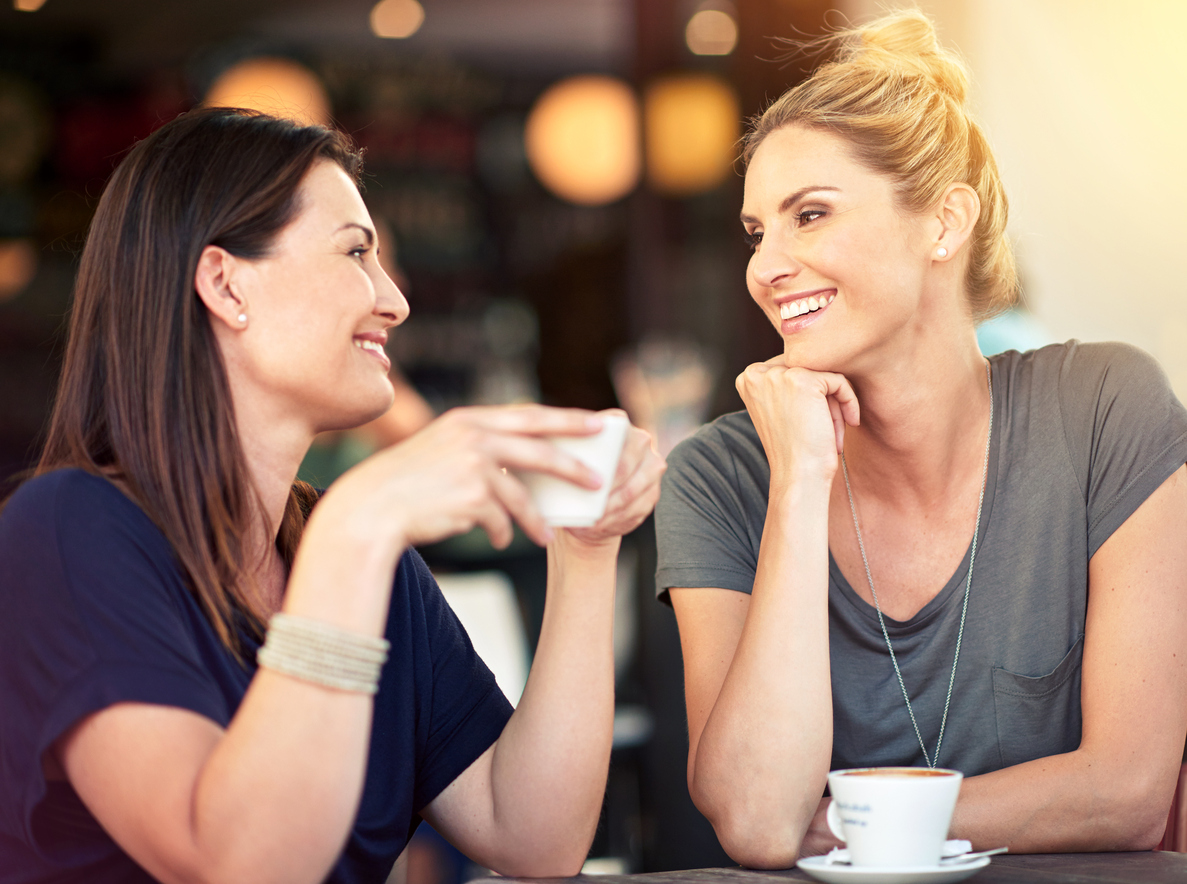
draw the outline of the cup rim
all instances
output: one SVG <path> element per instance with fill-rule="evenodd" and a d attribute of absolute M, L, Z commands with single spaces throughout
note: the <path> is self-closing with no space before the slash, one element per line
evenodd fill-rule
<path fill-rule="evenodd" d="M 876 772 L 886 771 L 891 776 L 901 775 L 893 772 L 906 771 L 926 771 L 929 776 L 940 775 L 944 780 L 953 777 L 963 778 L 963 772 L 954 769 L 942 768 L 930 768 L 900 765 L 876 765 L 878 766 L 859 767 L 835 770 L 828 772 L 828 777 L 843 777 L 855 774 L 863 774 L 867 776 L 874 776 Z"/>

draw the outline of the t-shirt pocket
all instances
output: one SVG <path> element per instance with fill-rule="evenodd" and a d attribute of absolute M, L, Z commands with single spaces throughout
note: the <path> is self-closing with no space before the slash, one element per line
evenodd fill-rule
<path fill-rule="evenodd" d="M 1082 634 L 1051 673 L 1039 676 L 1020 675 L 1003 668 L 993 668 L 992 675 L 998 742 L 1002 766 L 1007 767 L 1039 758 L 1072 751 L 1080 745 L 1082 724 L 1081 701 L 1081 669 L 1083 649 Z"/>

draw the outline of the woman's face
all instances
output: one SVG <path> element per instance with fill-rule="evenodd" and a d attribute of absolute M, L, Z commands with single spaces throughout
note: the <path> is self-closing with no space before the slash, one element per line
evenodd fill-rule
<path fill-rule="evenodd" d="M 790 363 L 817 370 L 849 371 L 862 367 L 866 356 L 925 322 L 925 282 L 939 222 L 907 213 L 899 208 L 891 180 L 856 161 L 845 139 L 820 130 L 790 125 L 767 136 L 755 151 L 746 174 L 742 221 L 753 250 L 746 275 L 750 294 L 782 336 L 786 355 Z"/>
<path fill-rule="evenodd" d="M 323 159 L 310 168 L 298 191 L 298 216 L 279 234 L 269 254 L 261 259 L 238 262 L 237 282 L 248 320 L 229 361 L 254 395 L 262 395 L 276 411 L 308 423 L 313 432 L 357 426 L 383 413 L 391 404 L 393 393 L 388 377 L 390 363 L 383 348 L 388 328 L 405 321 L 409 312 L 407 301 L 378 263 L 375 227 L 355 185 L 339 165 Z"/>

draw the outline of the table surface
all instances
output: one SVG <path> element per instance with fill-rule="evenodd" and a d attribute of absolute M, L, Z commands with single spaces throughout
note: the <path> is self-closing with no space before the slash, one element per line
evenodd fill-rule
<path fill-rule="evenodd" d="M 969 878 L 970 884 L 1055 884 L 1060 881 L 1076 884 L 1187 884 L 1187 854 L 1167 852 L 1136 852 L 1128 853 L 1005 855 L 994 856 L 989 866 Z M 765 881 L 813 881 L 807 874 L 796 869 L 781 871 L 757 871 L 723 868 L 626 875 L 585 876 L 551 879 L 522 879 L 526 881 L 582 882 L 586 884 L 761 884 Z"/>

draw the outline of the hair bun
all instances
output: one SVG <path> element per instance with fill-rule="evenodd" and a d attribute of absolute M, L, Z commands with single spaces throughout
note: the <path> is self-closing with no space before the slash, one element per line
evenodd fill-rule
<path fill-rule="evenodd" d="M 939 90 L 960 104 L 965 104 L 969 89 L 969 81 L 965 66 L 956 54 L 940 46 L 932 22 L 918 10 L 905 10 L 878 19 L 864 26 L 843 31 L 835 35 L 843 41 L 837 58 L 839 62 L 860 66 L 880 67 L 923 75 Z"/>

